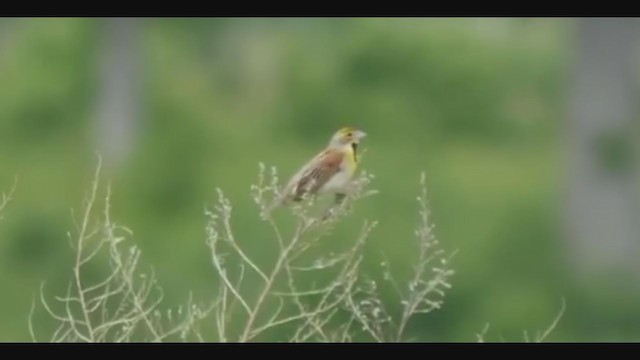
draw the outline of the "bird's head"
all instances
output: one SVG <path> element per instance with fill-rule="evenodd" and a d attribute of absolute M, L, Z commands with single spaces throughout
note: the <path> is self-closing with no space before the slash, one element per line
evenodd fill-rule
<path fill-rule="evenodd" d="M 330 146 L 334 146 L 357 145 L 360 140 L 366 136 L 366 133 L 361 130 L 357 129 L 353 127 L 344 127 L 337 131 L 332 137 L 330 142 Z"/>

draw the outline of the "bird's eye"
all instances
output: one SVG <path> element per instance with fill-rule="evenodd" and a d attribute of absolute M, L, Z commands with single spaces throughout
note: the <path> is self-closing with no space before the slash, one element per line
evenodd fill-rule
<path fill-rule="evenodd" d="M 352 133 L 350 132 L 346 134 L 348 135 L 346 136 L 351 137 L 352 135 Z"/>

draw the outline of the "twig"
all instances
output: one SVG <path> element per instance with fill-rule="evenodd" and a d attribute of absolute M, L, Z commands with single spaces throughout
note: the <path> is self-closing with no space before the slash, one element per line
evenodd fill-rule
<path fill-rule="evenodd" d="M 566 303 L 564 298 L 562 298 L 561 304 L 561 308 L 559 312 L 551 324 L 542 334 L 542 335 L 537 337 L 536 341 L 538 342 L 542 342 L 553 330 L 557 325 L 564 313 L 566 308 Z"/>

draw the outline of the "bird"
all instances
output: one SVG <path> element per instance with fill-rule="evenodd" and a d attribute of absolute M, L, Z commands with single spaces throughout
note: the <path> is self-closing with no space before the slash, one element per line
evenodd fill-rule
<path fill-rule="evenodd" d="M 308 196 L 328 194 L 334 194 L 337 202 L 341 201 L 349 191 L 348 186 L 358 166 L 359 160 L 358 147 L 361 140 L 367 136 L 366 132 L 351 126 L 347 126 L 339 129 L 332 135 L 326 147 L 312 158 L 293 175 L 280 193 L 266 209 L 263 215 L 267 216 L 276 208 L 291 201 L 298 202 Z"/>

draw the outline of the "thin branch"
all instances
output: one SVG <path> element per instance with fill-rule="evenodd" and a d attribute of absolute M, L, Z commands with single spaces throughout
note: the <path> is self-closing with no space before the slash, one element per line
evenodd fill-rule
<path fill-rule="evenodd" d="M 361 260 L 357 255 L 363 246 L 368 235 L 377 224 L 377 222 L 369 223 L 366 221 L 359 236 L 354 245 L 348 253 L 348 255 L 341 270 L 333 284 L 337 285 L 340 284 L 344 285 L 343 296 L 346 297 L 350 292 L 352 287 L 355 283 L 357 278 L 356 274 Z M 307 334 L 302 340 L 303 341 L 310 337 L 316 332 L 320 332 L 321 327 L 314 323 L 314 318 L 309 318 L 302 326 L 298 328 L 293 338 L 298 340 L 308 324 L 309 325 L 313 326 L 314 330 Z M 325 293 L 313 312 L 316 312 L 325 305 L 326 301 L 333 295 L 333 291 L 327 291 Z"/>
<path fill-rule="evenodd" d="M 218 253 L 216 245 L 217 245 L 219 238 L 219 233 L 217 230 L 217 221 L 218 215 L 205 209 L 205 215 L 209 216 L 209 220 L 206 228 L 207 232 L 207 243 L 210 248 L 212 263 L 217 271 L 220 278 L 224 283 L 228 289 L 242 306 L 249 315 L 252 310 L 245 300 L 228 278 L 227 273 L 222 264 L 221 257 Z"/>
<path fill-rule="evenodd" d="M 78 290 L 81 309 L 89 336 L 88 338 L 91 343 L 94 339 L 93 330 L 87 309 L 85 297 L 81 290 L 83 288 L 81 278 L 80 268 L 82 264 L 83 254 L 83 247 L 88 224 L 95 199 L 98 187 L 101 164 L 101 157 L 98 157 L 98 165 L 95 172 L 94 179 L 86 205 L 82 222 L 78 236 L 76 254 L 76 264 L 73 269 L 75 284 Z"/>
<path fill-rule="evenodd" d="M 18 177 L 17 176 L 14 178 L 14 182 L 11 188 L 8 193 L 3 193 L 1 197 L 0 198 L 0 213 L 12 199 L 17 186 L 18 181 Z M 2 220 L 2 218 L 0 215 L 0 220 Z"/>
<path fill-rule="evenodd" d="M 35 298 L 33 298 L 28 317 L 28 324 L 29 332 L 33 342 L 37 342 L 37 341 L 33 327 L 33 317 L 35 309 Z"/>
<path fill-rule="evenodd" d="M 302 234 L 303 228 L 299 227 L 291 243 L 281 253 L 276 263 L 253 308 L 250 313 L 242 334 L 238 342 L 244 342 L 248 339 L 254 323 L 263 303 L 270 291 L 286 260 L 289 253 Z"/>
<path fill-rule="evenodd" d="M 225 198 L 222 190 L 218 188 L 217 190 L 219 199 L 219 203 L 225 208 L 222 212 L 223 216 L 223 227 L 227 236 L 227 240 L 230 245 L 251 268 L 267 283 L 268 279 L 264 272 L 247 256 L 235 240 L 231 226 L 230 222 L 231 216 L 231 205 L 228 199 Z"/>
<path fill-rule="evenodd" d="M 544 331 L 542 335 L 537 337 L 536 341 L 538 342 L 542 342 L 555 328 L 563 315 L 565 311 L 566 307 L 566 303 L 564 298 L 562 298 L 561 304 L 561 308 L 559 312 L 549 327 Z"/>
<path fill-rule="evenodd" d="M 488 324 L 487 322 L 481 331 L 481 332 L 476 334 L 476 339 L 477 337 L 478 342 L 482 343 L 484 342 L 484 338 L 490 326 L 489 322 Z"/>

